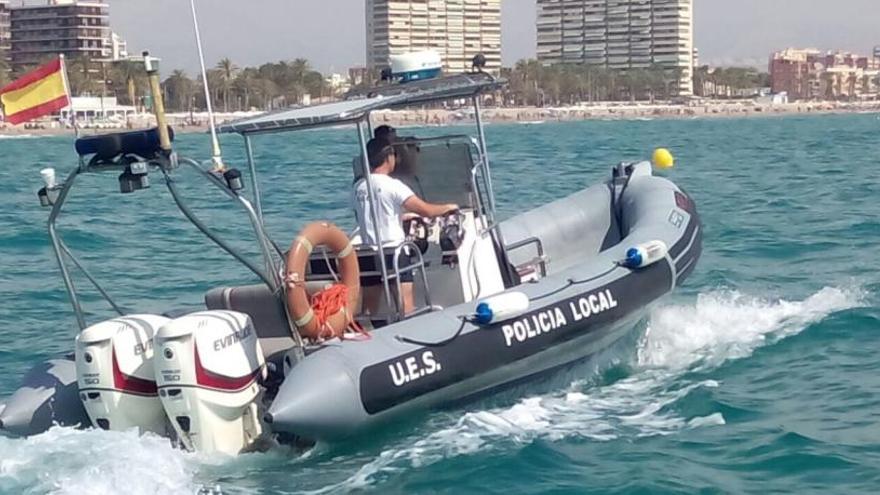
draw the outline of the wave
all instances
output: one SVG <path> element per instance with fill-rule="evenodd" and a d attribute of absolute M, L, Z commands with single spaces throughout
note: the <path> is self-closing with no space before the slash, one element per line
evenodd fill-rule
<path fill-rule="evenodd" d="M 862 290 L 827 287 L 801 301 L 771 300 L 749 296 L 736 291 L 715 291 L 699 295 L 692 303 L 661 306 L 652 313 L 634 354 L 629 375 L 608 385 L 596 385 L 596 375 L 575 381 L 560 391 L 527 397 L 510 406 L 475 410 L 454 416 L 437 415 L 419 431 L 394 439 L 377 454 L 362 453 L 360 461 L 346 463 L 355 473 L 339 472 L 344 481 L 309 493 L 343 492 L 377 486 L 403 471 L 424 467 L 448 459 L 528 444 L 536 440 L 555 441 L 572 438 L 599 441 L 673 434 L 686 429 L 725 425 L 725 419 L 720 412 L 690 417 L 678 411 L 675 405 L 696 391 L 720 387 L 719 383 L 693 371 L 709 371 L 731 360 L 749 357 L 757 348 L 795 334 L 832 313 L 863 305 L 867 295 Z M 178 494 L 227 492 L 210 480 L 222 472 L 236 471 L 251 462 L 290 465 L 276 454 L 260 454 L 234 460 L 224 457 L 207 457 L 175 450 L 167 440 L 151 435 L 139 436 L 134 432 L 83 431 L 55 428 L 45 434 L 26 439 L 0 438 L 0 493 L 115 494 L 123 488 L 130 495 L 159 493 Z M 299 459 L 309 465 L 328 455 L 320 451 Z"/>
<path fill-rule="evenodd" d="M 11 439 L 0 437 L 0 493 L 46 494 L 61 495 L 87 493 L 99 495 L 120 493 L 123 489 L 129 495 L 163 493 L 172 494 L 193 494 L 199 490 L 194 480 L 195 466 L 189 459 L 192 455 L 174 449 L 168 440 L 154 435 L 139 436 L 135 430 L 124 432 L 110 432 L 99 430 L 84 431 L 65 428 L 54 428 L 44 434 L 24 439 Z"/>
<path fill-rule="evenodd" d="M 695 367 L 714 367 L 727 360 L 746 357 L 757 347 L 800 332 L 805 327 L 824 318 L 831 313 L 864 305 L 867 294 L 861 288 L 845 289 L 826 287 L 802 301 L 772 300 L 749 296 L 737 291 L 720 291 L 698 295 L 695 305 L 662 307 L 651 315 L 651 321 L 638 351 L 638 363 L 645 367 L 657 366 L 672 369 Z"/>
<path fill-rule="evenodd" d="M 694 303 L 661 307 L 653 312 L 637 348 L 634 369 L 629 376 L 607 386 L 595 386 L 588 380 L 575 381 L 565 391 L 522 399 L 513 406 L 466 413 L 453 424 L 422 437 L 412 436 L 385 450 L 343 482 L 312 493 L 342 492 L 378 484 L 402 470 L 423 467 L 448 458 L 492 450 L 511 444 L 526 444 L 538 439 L 556 441 L 566 438 L 580 438 L 595 441 L 673 434 L 684 429 L 723 425 L 726 419 L 718 412 L 703 416 L 685 417 L 675 412 L 673 405 L 696 390 L 720 387 L 715 380 L 689 380 L 684 377 L 692 371 L 708 371 L 730 360 L 748 357 L 759 347 L 797 333 L 835 312 L 862 306 L 866 297 L 864 290 L 827 287 L 801 301 L 771 300 L 748 296 L 736 291 L 715 291 L 699 295 Z"/>
<path fill-rule="evenodd" d="M 30 134 L 0 134 L 0 140 L 9 139 L 26 139 L 37 138 L 41 136 Z"/>

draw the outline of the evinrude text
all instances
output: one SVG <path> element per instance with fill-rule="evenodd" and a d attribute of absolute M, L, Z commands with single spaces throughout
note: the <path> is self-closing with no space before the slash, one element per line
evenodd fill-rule
<path fill-rule="evenodd" d="M 214 341 L 213 346 L 215 351 L 219 351 L 239 342 L 250 336 L 252 327 L 248 326 L 238 331 L 232 333 Z"/>
<path fill-rule="evenodd" d="M 145 354 L 149 350 L 153 349 L 153 340 L 148 340 L 145 342 L 136 344 L 134 348 L 134 355 L 137 356 Z"/>

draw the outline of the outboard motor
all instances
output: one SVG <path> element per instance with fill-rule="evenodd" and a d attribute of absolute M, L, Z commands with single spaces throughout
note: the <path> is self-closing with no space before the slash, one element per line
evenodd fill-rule
<path fill-rule="evenodd" d="M 162 435 L 166 433 L 167 421 L 162 405 L 158 398 L 153 362 L 153 338 L 156 331 L 171 320 L 162 316 L 150 315 L 131 315 L 117 318 L 93 325 L 80 333 L 76 339 L 75 359 L 79 394 L 92 424 L 104 430 L 123 430 L 136 427 L 142 432 L 149 431 Z"/>
<path fill-rule="evenodd" d="M 234 455 L 252 446 L 262 435 L 261 410 L 262 388 L 259 382 L 267 377 L 265 360 L 252 321 L 248 315 L 231 311 L 205 311 L 178 318 L 161 328 L 155 338 L 156 358 L 155 370 L 160 399 L 184 448 L 201 452 L 219 452 Z"/>

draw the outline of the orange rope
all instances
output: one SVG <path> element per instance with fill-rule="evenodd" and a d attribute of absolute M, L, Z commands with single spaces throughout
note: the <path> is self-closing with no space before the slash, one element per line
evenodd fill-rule
<path fill-rule="evenodd" d="M 318 325 L 322 332 L 321 339 L 328 338 L 339 337 L 344 340 L 346 330 L 342 328 L 338 336 L 333 328 L 328 324 L 329 319 L 334 315 L 346 308 L 348 301 L 348 295 L 349 291 L 348 287 L 343 284 L 334 284 L 321 291 L 314 294 L 311 298 L 311 306 L 317 320 Z M 369 339 L 369 333 L 365 330 L 354 320 L 352 315 L 348 314 L 348 318 L 347 327 L 351 329 L 363 339 Z"/>

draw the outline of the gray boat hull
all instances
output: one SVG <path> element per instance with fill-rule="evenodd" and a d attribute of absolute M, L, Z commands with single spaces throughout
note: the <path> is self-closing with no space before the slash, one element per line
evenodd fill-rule
<path fill-rule="evenodd" d="M 88 426 L 89 421 L 78 395 L 75 365 L 72 356 L 48 360 L 36 366 L 26 374 L 19 389 L 0 408 L 0 432 L 15 436 L 30 436 L 44 432 L 53 426 Z"/>
<path fill-rule="evenodd" d="M 552 259 L 563 260 L 550 267 L 550 275 L 536 283 L 523 284 L 509 289 L 526 294 L 533 303 L 528 312 L 508 321 L 482 326 L 461 320 L 476 308 L 468 303 L 404 321 L 375 332 L 370 342 L 332 342 L 310 355 L 288 373 L 267 415 L 273 429 L 319 440 L 338 440 L 418 409 L 436 408 L 477 396 L 596 354 L 613 344 L 647 314 L 651 307 L 691 273 L 701 252 L 701 226 L 692 201 L 670 181 L 646 174 L 633 177 L 619 201 L 620 215 L 609 206 L 613 188 L 607 185 L 597 186 L 505 222 L 502 228 L 508 243 L 537 236 Z M 648 267 L 634 271 L 618 264 L 630 247 L 653 240 L 663 240 L 670 248 L 666 258 Z M 593 243 L 597 253 L 577 252 L 585 241 Z M 561 231 L 554 226 L 567 223 L 571 227 L 583 226 L 582 231 Z M 565 219 L 582 215 L 569 223 Z"/>
<path fill-rule="evenodd" d="M 475 311 L 474 303 L 462 304 L 396 323 L 373 333 L 370 341 L 331 341 L 314 350 L 291 369 L 281 385 L 266 417 L 273 430 L 315 440 L 338 440 L 414 411 L 440 408 L 467 401 L 589 357 L 609 347 L 637 324 L 663 296 L 669 293 L 693 271 L 701 253 L 702 229 L 695 207 L 689 197 L 670 181 L 644 173 L 634 174 L 622 189 L 603 183 L 503 222 L 501 228 L 508 246 L 532 238 L 540 239 L 547 259 L 547 276 L 536 283 L 526 283 L 508 289 L 526 294 L 531 301 L 529 311 L 509 321 L 480 326 L 462 319 Z M 20 389 L 0 405 L 0 433 L 28 437 L 45 431 L 53 425 L 78 426 L 90 424 L 77 392 L 75 366 L 71 356 L 42 363 L 27 374 Z M 632 270 L 619 265 L 629 247 L 653 240 L 663 240 L 670 248 L 666 258 L 644 269 Z M 510 262 L 516 265 L 534 256 L 534 252 L 509 252 Z"/>

